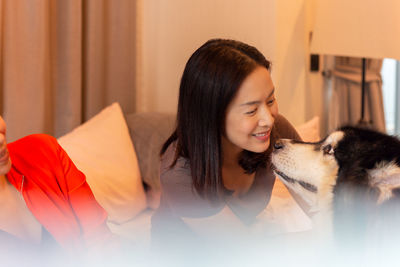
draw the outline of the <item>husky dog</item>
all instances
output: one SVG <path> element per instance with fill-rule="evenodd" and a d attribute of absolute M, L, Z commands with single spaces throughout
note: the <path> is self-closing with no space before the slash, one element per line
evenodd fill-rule
<path fill-rule="evenodd" d="M 271 160 L 276 173 L 286 186 L 303 198 L 311 208 L 311 213 L 320 214 L 314 218 L 324 219 L 328 226 L 332 226 L 335 239 L 339 237 L 346 243 L 357 240 L 363 242 L 367 240 L 366 236 L 382 237 L 382 233 L 392 237 L 399 237 L 398 232 L 395 236 L 393 229 L 400 229 L 400 142 L 397 138 L 371 130 L 347 126 L 343 127 L 332 133 L 318 143 L 308 143 L 285 139 L 278 140 L 274 145 L 274 149 Z"/>

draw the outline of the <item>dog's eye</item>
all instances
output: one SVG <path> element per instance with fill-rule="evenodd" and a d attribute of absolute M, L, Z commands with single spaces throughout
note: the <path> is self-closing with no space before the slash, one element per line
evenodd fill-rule
<path fill-rule="evenodd" d="M 334 152 L 334 151 L 333 147 L 329 144 L 325 146 L 322 148 L 324 154 L 332 155 Z"/>

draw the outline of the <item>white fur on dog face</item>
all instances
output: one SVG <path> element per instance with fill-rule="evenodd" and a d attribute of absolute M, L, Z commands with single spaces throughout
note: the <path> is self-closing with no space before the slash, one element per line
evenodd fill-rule
<path fill-rule="evenodd" d="M 314 209 L 319 209 L 321 205 L 330 204 L 325 202 L 331 201 L 332 197 L 332 189 L 335 184 L 338 169 L 338 165 L 334 156 L 334 149 L 345 134 L 341 131 L 337 131 L 328 136 L 324 142 L 320 143 L 294 143 L 287 139 L 282 139 L 283 148 L 275 149 L 272 155 L 272 164 L 276 167 L 277 171 L 294 180 L 289 181 L 280 175 L 281 180 L 290 188 L 298 194 Z M 316 189 L 316 193 L 306 188 L 310 186 Z"/>

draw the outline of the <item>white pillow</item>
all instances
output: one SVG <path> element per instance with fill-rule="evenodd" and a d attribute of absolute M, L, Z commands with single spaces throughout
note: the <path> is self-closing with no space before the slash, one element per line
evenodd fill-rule
<path fill-rule="evenodd" d="M 129 220 L 146 208 L 146 198 L 140 175 L 137 158 L 122 111 L 118 103 L 114 103 L 104 109 L 97 115 L 67 134 L 58 139 L 60 144 L 68 154 L 74 163 L 86 176 L 87 181 L 92 190 L 95 197 L 99 203 L 109 214 L 108 220 L 117 223 L 121 223 Z"/>

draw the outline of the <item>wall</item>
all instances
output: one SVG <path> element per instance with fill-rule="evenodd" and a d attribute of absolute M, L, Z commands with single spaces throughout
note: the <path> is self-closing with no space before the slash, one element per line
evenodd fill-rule
<path fill-rule="evenodd" d="M 138 111 L 176 112 L 179 83 L 186 61 L 195 50 L 208 39 L 218 37 L 238 39 L 255 46 L 268 58 L 273 62 L 272 76 L 276 87 L 280 110 L 294 125 L 299 124 L 310 118 L 318 112 L 313 105 L 305 102 L 310 100 L 314 102 L 314 98 L 309 99 L 310 95 L 316 96 L 310 92 L 308 65 L 308 33 L 310 25 L 309 14 L 313 7 L 313 0 L 208 0 L 197 1 L 176 0 L 138 0 L 137 29 L 138 33 L 137 104 Z"/>
<path fill-rule="evenodd" d="M 276 0 L 277 6 L 276 11 L 277 15 L 276 24 L 276 34 L 277 38 L 275 51 L 276 55 L 275 70 L 273 78 L 278 89 L 278 99 L 280 107 L 280 112 L 286 116 L 294 125 L 301 123 L 305 120 L 305 104 L 306 62 L 306 49 L 305 6 L 305 1 L 281 0 Z"/>
<path fill-rule="evenodd" d="M 306 105 L 305 110 L 305 115 L 306 119 L 310 119 L 314 116 L 320 116 L 320 132 L 322 138 L 327 134 L 326 129 L 326 119 L 327 115 L 325 110 L 327 94 L 324 89 L 326 88 L 325 82 L 322 73 L 323 70 L 327 68 L 326 65 L 332 65 L 332 62 L 328 62 L 329 60 L 326 60 L 325 56 L 320 55 L 320 60 L 319 71 L 315 72 L 310 72 L 310 59 L 306 60 L 306 68 L 307 72 L 305 88 L 305 94 L 306 96 L 305 101 Z M 320 0 L 307 0 L 305 14 L 306 12 L 306 22 L 305 26 L 307 35 L 307 42 L 305 54 L 310 58 L 310 43 L 312 38 L 310 35 L 314 26 L 317 3 Z M 330 61 L 332 61 L 331 57 Z"/>

